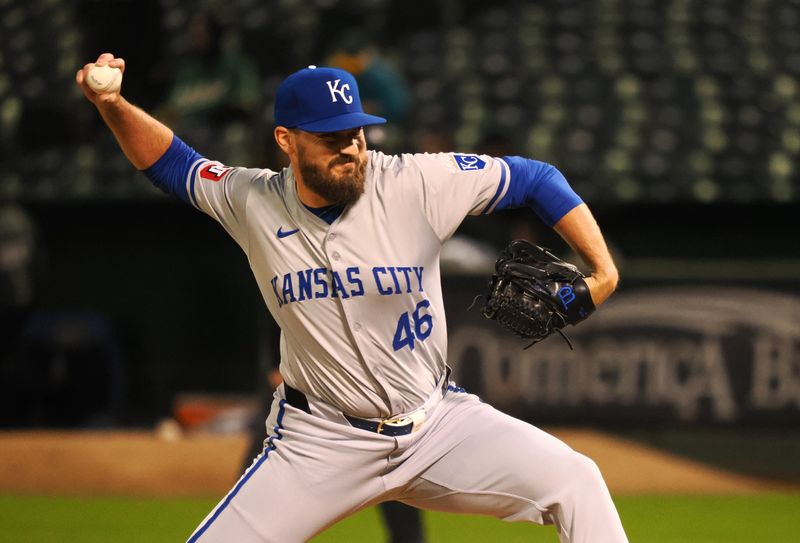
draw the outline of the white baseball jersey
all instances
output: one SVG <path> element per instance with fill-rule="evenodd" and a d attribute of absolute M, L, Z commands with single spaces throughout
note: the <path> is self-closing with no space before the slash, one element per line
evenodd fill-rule
<path fill-rule="evenodd" d="M 282 331 L 280 371 L 288 384 L 351 415 L 368 418 L 405 414 L 422 404 L 445 372 L 447 337 L 438 259 L 442 243 L 451 236 L 467 214 L 489 213 L 507 191 L 508 166 L 504 161 L 486 156 L 458 154 L 427 154 L 391 156 L 369 151 L 364 195 L 329 225 L 306 208 L 298 198 L 292 168 L 277 172 L 265 169 L 230 168 L 209 160 L 195 162 L 185 182 L 193 204 L 219 222 L 245 251 L 266 304 Z"/>

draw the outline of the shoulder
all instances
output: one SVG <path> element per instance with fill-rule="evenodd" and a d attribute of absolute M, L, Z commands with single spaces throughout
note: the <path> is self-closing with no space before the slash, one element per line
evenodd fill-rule
<path fill-rule="evenodd" d="M 220 162 L 211 160 L 202 160 L 194 166 L 196 173 L 193 174 L 192 187 L 193 192 L 199 190 L 206 192 L 224 191 L 229 194 L 238 194 L 241 198 L 251 191 L 264 192 L 283 193 L 284 177 L 281 173 L 269 169 L 228 166 Z"/>
<path fill-rule="evenodd" d="M 481 161 L 485 164 L 481 157 L 460 153 L 405 153 L 397 155 L 387 155 L 378 151 L 369 151 L 369 163 L 374 172 L 381 174 L 394 173 L 399 176 L 405 174 L 413 175 L 423 173 L 429 170 L 433 170 L 437 173 L 457 173 L 465 169 L 466 160 L 480 165 Z"/>
<path fill-rule="evenodd" d="M 287 182 L 287 169 L 276 171 L 264 168 L 237 168 L 235 172 L 236 182 L 245 184 L 256 190 L 267 192 L 283 193 Z"/>
<path fill-rule="evenodd" d="M 193 168 L 201 179 L 207 180 L 213 182 L 218 182 L 253 183 L 259 180 L 267 180 L 279 174 L 269 169 L 257 168 L 252 168 L 237 166 L 229 166 L 219 161 L 203 158 L 195 162 Z"/>
<path fill-rule="evenodd" d="M 401 169 L 404 167 L 402 160 L 403 155 L 388 155 L 378 151 L 370 150 L 368 153 L 368 165 L 371 170 L 377 174 L 381 174 L 385 172 Z"/>

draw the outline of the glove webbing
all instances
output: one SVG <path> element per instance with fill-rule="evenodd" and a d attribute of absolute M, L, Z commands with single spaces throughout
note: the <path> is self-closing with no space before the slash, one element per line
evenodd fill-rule
<path fill-rule="evenodd" d="M 574 350 L 570 340 L 560 329 L 565 323 L 562 317 L 557 313 L 549 311 L 544 305 L 546 301 L 527 295 L 527 289 L 517 283 L 498 284 L 494 292 L 503 294 L 491 297 L 483 311 L 485 317 L 495 319 L 502 325 L 517 335 L 523 338 L 536 338 L 523 349 L 526 349 L 546 338 L 554 320 L 559 321 L 555 326 L 556 330 L 566 342 L 572 351 Z M 549 314 L 546 321 L 538 320 L 533 317 L 534 312 Z"/>

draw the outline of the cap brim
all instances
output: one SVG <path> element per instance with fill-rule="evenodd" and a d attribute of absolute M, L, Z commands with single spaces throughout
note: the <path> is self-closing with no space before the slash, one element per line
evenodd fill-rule
<path fill-rule="evenodd" d="M 297 125 L 296 128 L 309 132 L 334 132 L 351 129 L 359 127 L 386 123 L 388 121 L 384 118 L 359 112 L 352 112 L 312 122 Z"/>

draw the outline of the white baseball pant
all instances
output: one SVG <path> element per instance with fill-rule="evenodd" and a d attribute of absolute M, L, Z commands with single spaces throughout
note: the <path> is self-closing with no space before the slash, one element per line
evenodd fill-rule
<path fill-rule="evenodd" d="M 596 464 L 556 438 L 531 425 L 504 414 L 451 384 L 444 395 L 439 389 L 426 404 L 426 419 L 419 430 L 404 436 L 390 437 L 349 426 L 341 413 L 330 407 L 318 415 L 314 406 L 320 402 L 310 401 L 313 416 L 286 403 L 283 387 L 278 387 L 267 424 L 269 437 L 266 448 L 227 495 L 192 534 L 188 543 L 290 543 L 306 541 L 335 523 L 364 508 L 387 500 L 398 500 L 420 508 L 448 512 L 490 515 L 509 521 L 527 521 L 542 524 L 554 524 L 562 543 L 613 543 L 627 541 L 620 519 Z"/>

